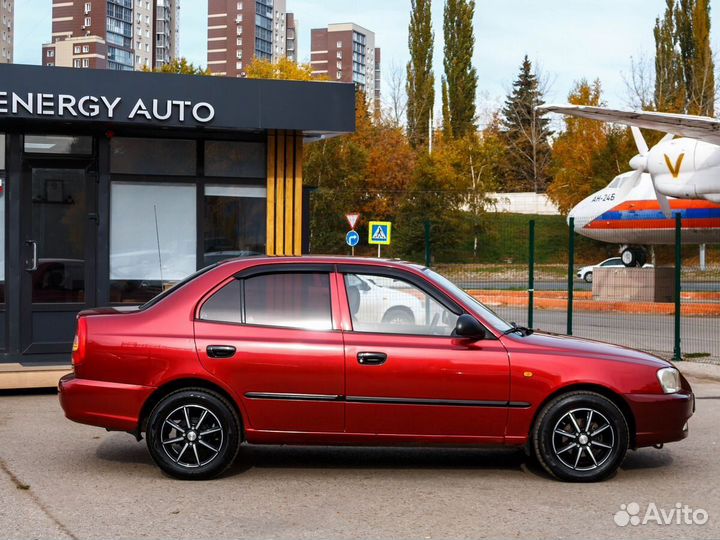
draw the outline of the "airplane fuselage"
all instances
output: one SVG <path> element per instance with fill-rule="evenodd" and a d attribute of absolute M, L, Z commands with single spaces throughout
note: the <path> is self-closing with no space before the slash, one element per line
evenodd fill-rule
<path fill-rule="evenodd" d="M 665 217 L 657 200 L 649 174 L 642 174 L 638 183 L 631 190 L 623 189 L 623 183 L 631 181 L 632 173 L 625 173 L 615 178 L 607 187 L 592 194 L 573 208 L 568 217 L 574 218 L 575 231 L 584 236 L 604 242 L 631 245 L 667 245 L 675 243 L 675 219 Z M 682 217 L 682 244 L 711 244 L 720 243 L 720 205 L 705 199 L 679 199 L 669 198 L 673 215 L 679 212 Z"/>

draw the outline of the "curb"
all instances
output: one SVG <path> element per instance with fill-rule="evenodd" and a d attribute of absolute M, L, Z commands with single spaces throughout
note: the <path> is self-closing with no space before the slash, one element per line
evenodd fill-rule
<path fill-rule="evenodd" d="M 686 378 L 706 382 L 716 382 L 720 383 L 720 365 L 711 364 L 686 361 L 682 361 L 673 363 L 681 372 Z"/>

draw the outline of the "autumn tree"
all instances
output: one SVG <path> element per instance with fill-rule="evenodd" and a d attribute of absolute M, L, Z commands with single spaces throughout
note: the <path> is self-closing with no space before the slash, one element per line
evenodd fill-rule
<path fill-rule="evenodd" d="M 153 72 L 191 75 L 210 76 L 211 74 L 209 69 L 196 66 L 184 57 L 172 59 L 169 63 L 163 65 L 159 68 L 150 69 L 146 66 L 143 67 L 142 71 L 149 72 Z"/>
<path fill-rule="evenodd" d="M 248 79 L 266 79 L 303 81 L 322 80 L 312 74 L 312 68 L 310 64 L 297 63 L 287 57 L 283 57 L 274 62 L 265 59 L 255 58 L 247 67 L 245 73 Z"/>
<path fill-rule="evenodd" d="M 539 79 L 526 55 L 522 63 L 518 77 L 513 83 L 512 91 L 507 97 L 502 113 L 502 129 L 508 149 L 506 163 L 504 189 L 508 191 L 525 191 L 544 192 L 550 180 L 552 159 L 550 140 L 552 134 L 546 114 L 536 112 L 536 107 L 544 104 L 543 90 Z"/>
<path fill-rule="evenodd" d="M 435 99 L 435 92 L 434 87 L 435 81 L 432 67 L 434 43 L 434 34 L 432 30 L 431 7 L 431 0 L 411 0 L 411 13 L 409 27 L 409 44 L 410 60 L 407 64 L 406 90 L 407 94 L 407 132 L 410 144 L 415 148 L 427 146 L 430 134 L 430 121 Z"/>
<path fill-rule="evenodd" d="M 666 8 L 663 18 L 657 18 L 654 30 L 655 46 L 655 74 L 654 97 L 654 108 L 659 111 L 672 112 L 684 112 L 687 98 L 682 66 L 683 62 L 680 51 L 678 32 L 675 27 L 675 0 L 667 0 Z"/>
<path fill-rule="evenodd" d="M 589 195 L 607 185 L 616 175 L 628 170 L 628 160 L 637 152 L 626 127 L 616 127 L 592 120 L 573 117 L 564 117 L 565 129 L 557 138 L 553 146 L 553 174 L 554 178 L 547 191 L 548 195 L 558 206 L 563 214 L 567 214 L 574 206 Z M 603 106 L 601 84 L 599 80 L 590 83 L 584 79 L 576 83 L 568 98 L 569 103 L 576 105 Z"/>
<path fill-rule="evenodd" d="M 460 138 L 475 130 L 476 98 L 478 80 L 476 70 L 472 64 L 475 39 L 473 28 L 473 19 L 475 7 L 475 0 L 446 0 L 444 11 L 444 56 L 443 103 L 443 127 L 445 133 Z"/>

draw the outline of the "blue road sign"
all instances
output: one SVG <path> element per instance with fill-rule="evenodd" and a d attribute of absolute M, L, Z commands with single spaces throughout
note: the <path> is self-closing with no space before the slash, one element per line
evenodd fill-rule
<path fill-rule="evenodd" d="M 369 244 L 385 245 L 389 245 L 391 241 L 391 222 L 385 222 L 371 221 L 369 224 Z"/>
<path fill-rule="evenodd" d="M 358 245 L 360 238 L 359 234 L 356 231 L 352 230 L 347 233 L 346 238 L 346 242 L 349 246 L 354 247 Z"/>

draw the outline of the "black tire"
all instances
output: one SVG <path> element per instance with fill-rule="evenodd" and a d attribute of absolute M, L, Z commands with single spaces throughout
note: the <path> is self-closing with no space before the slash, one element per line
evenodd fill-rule
<path fill-rule="evenodd" d="M 621 254 L 621 259 L 624 265 L 629 268 L 637 266 L 637 253 L 635 249 L 631 248 L 626 248 Z"/>
<path fill-rule="evenodd" d="M 585 282 L 590 283 L 592 283 L 593 279 L 593 272 L 587 272 L 584 276 L 583 278 Z"/>
<path fill-rule="evenodd" d="M 189 388 L 176 391 L 163 398 L 153 409 L 149 416 L 146 434 L 148 449 L 155 463 L 165 472 L 171 476 L 185 480 L 205 480 L 217 476 L 226 470 L 236 459 L 241 443 L 241 422 L 235 410 L 223 396 L 210 390 L 199 388 Z"/>
<path fill-rule="evenodd" d="M 386 311 L 382 319 L 382 322 L 388 324 L 415 324 L 415 318 L 411 310 L 405 307 L 392 307 Z"/>
<path fill-rule="evenodd" d="M 621 464 L 627 452 L 629 441 L 629 430 L 627 421 L 621 410 L 611 400 L 597 393 L 588 391 L 576 391 L 558 396 L 542 408 L 533 427 L 532 438 L 533 451 L 538 461 L 546 471 L 559 480 L 574 482 L 593 482 L 605 479 L 614 473 Z M 590 429 L 585 425 L 590 419 Z"/>

